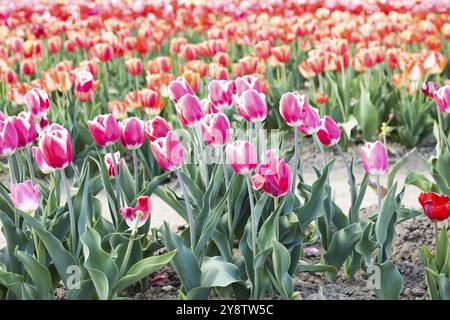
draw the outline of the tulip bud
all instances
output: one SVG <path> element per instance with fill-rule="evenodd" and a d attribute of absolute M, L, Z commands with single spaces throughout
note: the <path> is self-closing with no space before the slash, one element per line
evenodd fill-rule
<path fill-rule="evenodd" d="M 0 122 L 0 157 L 6 157 L 12 155 L 17 149 L 19 144 L 19 140 L 18 135 L 13 122 L 12 118 L 7 118 Z"/>
<path fill-rule="evenodd" d="M 228 144 L 226 148 L 226 154 L 227 162 L 232 168 L 236 173 L 245 175 L 250 174 L 256 168 L 257 164 L 257 153 L 255 148 L 252 143 L 247 141 L 237 140 L 232 144 Z"/>
<path fill-rule="evenodd" d="M 226 115 L 222 113 L 214 113 L 205 115 L 200 121 L 201 131 L 206 144 L 210 145 L 214 147 L 222 146 L 228 143 L 230 136 L 230 124 L 228 119 Z"/>
<path fill-rule="evenodd" d="M 341 130 L 332 118 L 328 116 L 325 116 L 324 119 L 320 120 L 320 128 L 317 133 L 317 136 L 322 144 L 323 144 L 330 147 L 338 143 L 340 139 L 341 135 Z"/>
<path fill-rule="evenodd" d="M 120 215 L 125 219 L 125 221 L 130 228 L 131 229 L 136 229 L 144 225 L 148 219 L 150 215 L 152 209 L 150 197 L 146 196 L 139 196 L 135 208 L 129 207 L 120 208 L 119 211 Z M 137 222 L 136 219 L 140 219 Z"/>
<path fill-rule="evenodd" d="M 122 144 L 124 148 L 132 150 L 137 149 L 143 144 L 145 139 L 144 134 L 144 130 L 143 121 L 142 121 L 135 117 L 131 117 L 124 120 L 119 123 L 120 135 L 120 139 Z"/>
<path fill-rule="evenodd" d="M 268 111 L 265 99 L 265 95 L 253 89 L 248 89 L 242 93 L 240 97 L 236 101 L 236 108 L 239 114 L 245 119 L 250 122 L 256 123 L 264 121 L 267 116 Z"/>
<path fill-rule="evenodd" d="M 319 117 L 317 109 L 316 109 L 312 107 L 307 103 L 306 102 L 303 106 L 302 113 L 302 124 L 299 128 L 299 129 L 303 134 L 307 135 L 311 135 L 315 133 L 319 130 L 320 126 L 320 117 Z"/>
<path fill-rule="evenodd" d="M 120 133 L 119 126 L 116 120 L 112 114 L 108 114 L 106 115 L 99 115 L 95 117 L 92 121 L 88 121 L 88 127 L 93 138 L 95 142 L 99 145 L 103 147 L 108 146 L 115 143 L 119 139 Z"/>
<path fill-rule="evenodd" d="M 153 154 L 159 166 L 163 169 L 167 171 L 175 171 L 179 169 L 183 164 L 184 156 L 184 152 L 183 147 L 177 135 L 173 131 L 169 131 L 165 137 L 161 137 L 151 142 L 150 146 Z"/>
<path fill-rule="evenodd" d="M 25 94 L 24 99 L 25 103 L 27 106 L 29 112 L 33 115 L 40 119 L 45 116 L 50 106 L 50 101 L 46 91 L 38 88 L 32 88 Z"/>
<path fill-rule="evenodd" d="M 30 113 L 22 112 L 17 116 L 11 118 L 18 136 L 18 148 L 25 148 L 33 144 L 36 138 L 36 128 L 33 117 Z"/>
<path fill-rule="evenodd" d="M 316 96 L 316 100 L 318 104 L 324 104 L 328 103 L 329 99 L 329 98 L 327 94 L 323 92 L 319 92 Z"/>
<path fill-rule="evenodd" d="M 440 88 L 433 93 L 433 97 L 437 105 L 442 112 L 445 112 L 450 113 L 450 86 L 445 86 Z"/>
<path fill-rule="evenodd" d="M 425 215 L 429 218 L 434 221 L 444 221 L 450 217 L 450 199 L 447 195 L 443 195 L 437 194 L 433 192 L 427 192 L 429 193 L 422 192 L 419 197 L 419 201 L 424 211 Z"/>
<path fill-rule="evenodd" d="M 203 111 L 199 99 L 195 95 L 187 94 L 177 100 L 179 101 L 175 104 L 175 108 L 181 123 L 186 127 L 192 128 L 203 116 Z"/>
<path fill-rule="evenodd" d="M 91 72 L 86 70 L 81 69 L 76 73 L 75 84 L 75 90 L 79 92 L 85 93 L 90 92 L 93 86 L 93 76 Z"/>
<path fill-rule="evenodd" d="M 33 186 L 31 179 L 24 182 L 16 184 L 12 184 L 10 188 L 10 198 L 15 208 L 16 208 L 28 214 L 33 214 L 38 209 L 39 205 L 39 198 L 40 192 L 38 187 Z"/>
<path fill-rule="evenodd" d="M 305 95 L 300 95 L 296 92 L 288 92 L 283 94 L 280 100 L 280 105 L 279 109 L 282 117 L 287 125 L 293 127 L 299 127 L 302 123 L 302 109 L 305 102 Z"/>
<path fill-rule="evenodd" d="M 152 120 L 147 121 L 144 126 L 144 131 L 145 135 L 150 141 L 154 141 L 159 138 L 162 137 L 166 137 L 167 133 L 172 130 L 172 128 L 168 122 L 163 118 L 159 116 L 155 116 Z"/>
<path fill-rule="evenodd" d="M 105 154 L 104 161 L 107 167 L 108 173 L 110 177 L 114 177 L 115 175 L 114 162 L 116 165 L 116 169 L 119 174 L 120 170 L 120 166 L 121 156 L 119 151 L 118 151 L 114 153 L 114 161 L 111 154 L 112 153 L 109 153 Z"/>
<path fill-rule="evenodd" d="M 359 149 L 359 154 L 366 172 L 370 175 L 385 175 L 387 171 L 388 167 L 388 156 L 387 151 L 384 145 L 379 141 L 372 143 L 366 143 L 363 147 Z"/>
<path fill-rule="evenodd" d="M 221 107 L 230 107 L 233 102 L 233 83 L 229 81 L 223 80 L 211 80 L 208 86 L 208 92 L 209 92 L 208 96 L 209 100 L 214 106 Z"/>
<path fill-rule="evenodd" d="M 169 92 L 169 96 L 172 101 L 176 103 L 180 99 L 185 95 L 188 94 L 192 95 L 195 93 L 194 92 L 186 80 L 182 77 L 179 77 L 175 80 L 170 82 L 169 87 L 168 85 Z"/>
<path fill-rule="evenodd" d="M 42 131 L 40 140 L 39 147 L 46 162 L 49 166 L 55 169 L 63 169 L 71 163 L 72 159 L 72 147 L 70 135 L 68 131 L 60 125 L 56 124 L 52 124 L 44 130 Z"/>

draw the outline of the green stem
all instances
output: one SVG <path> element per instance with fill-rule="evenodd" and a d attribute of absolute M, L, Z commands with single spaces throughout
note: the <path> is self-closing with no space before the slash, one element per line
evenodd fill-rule
<path fill-rule="evenodd" d="M 137 214 L 135 218 L 135 221 L 134 226 L 132 229 L 130 238 L 127 247 L 125 254 L 119 273 L 119 278 L 120 278 L 124 275 L 131 253 L 133 245 L 135 238 L 135 233 L 136 235 L 138 229 L 137 226 L 139 221 L 140 221 L 142 214 Z"/>
<path fill-rule="evenodd" d="M 36 180 L 33 165 L 31 159 L 31 147 L 30 147 L 25 150 L 24 150 L 26 157 L 27 162 L 30 175 L 33 185 L 36 186 Z"/>
<path fill-rule="evenodd" d="M 206 190 L 208 187 L 209 178 L 205 151 L 203 147 L 203 141 L 200 127 L 198 123 L 196 124 L 195 125 L 195 131 L 198 138 L 198 143 L 200 155 L 198 159 L 199 159 L 201 168 L 202 168 L 205 188 Z"/>
<path fill-rule="evenodd" d="M 438 123 L 439 131 L 437 139 L 438 141 L 439 150 L 437 150 L 437 153 L 440 154 L 440 150 L 442 150 L 443 146 L 443 130 L 442 117 L 441 112 L 438 106 L 436 105 L 438 119 Z"/>
<path fill-rule="evenodd" d="M 381 189 L 380 177 L 381 176 L 377 175 L 376 180 L 377 188 L 378 204 L 378 214 L 380 214 L 382 204 Z"/>
<path fill-rule="evenodd" d="M 76 225 L 75 216 L 72 199 L 71 200 L 70 188 L 69 183 L 65 174 L 64 169 L 60 170 L 66 193 L 67 198 L 67 202 L 69 210 L 70 225 L 71 233 L 71 245 L 72 253 L 75 254 L 76 252 Z"/>
<path fill-rule="evenodd" d="M 139 194 L 140 189 L 139 186 L 140 186 L 139 182 L 139 178 L 138 161 L 137 154 L 135 149 L 132 150 L 133 162 L 134 170 L 135 188 L 135 195 Z"/>
<path fill-rule="evenodd" d="M 226 164 L 226 158 L 223 149 L 220 149 L 221 157 L 223 162 L 222 164 L 225 182 L 227 197 L 227 217 L 229 233 L 230 248 L 232 249 L 233 247 L 233 212 L 231 206 L 231 194 L 229 190 L 230 186 L 230 183 L 227 169 Z"/>
<path fill-rule="evenodd" d="M 18 164 L 18 168 L 19 180 L 21 180 L 23 176 L 23 172 L 22 170 L 20 158 L 18 152 L 15 152 L 15 156 L 17 164 Z"/>
<path fill-rule="evenodd" d="M 355 194 L 356 196 L 356 190 L 354 190 L 354 186 L 353 182 L 352 173 L 350 166 L 346 159 L 341 147 L 339 146 L 341 145 L 337 144 L 335 145 L 335 149 L 344 162 L 347 171 L 348 179 L 348 183 L 351 196 L 351 207 L 352 209 L 356 201 Z"/>
<path fill-rule="evenodd" d="M 439 239 L 439 230 L 438 221 L 434 221 L 434 225 L 435 239 L 435 256 L 437 260 L 438 253 L 439 247 L 438 249 Z"/>
<path fill-rule="evenodd" d="M 180 184 L 185 202 L 186 209 L 188 217 L 189 228 L 190 234 L 190 238 L 191 250 L 194 251 L 195 247 L 195 243 L 196 241 L 194 219 L 191 206 L 189 200 L 189 196 L 188 194 L 181 175 L 179 170 L 177 171 L 176 172 L 177 178 Z"/>
<path fill-rule="evenodd" d="M 119 209 L 120 205 L 120 173 L 117 167 L 117 165 L 113 149 L 111 145 L 109 147 L 109 151 L 111 155 L 114 168 L 115 182 L 115 190 L 117 206 L 117 210 Z"/>
<path fill-rule="evenodd" d="M 318 147 L 321 154 L 323 163 L 323 167 L 325 167 L 328 161 L 327 160 L 327 159 L 323 146 L 317 136 L 317 134 L 313 134 L 313 138 L 315 142 L 317 147 Z"/>
<path fill-rule="evenodd" d="M 299 137 L 298 132 L 298 128 L 294 126 L 294 161 L 292 173 L 292 184 L 291 191 L 294 195 L 296 188 L 296 180 L 298 172 L 298 162 L 299 158 L 298 147 L 298 139 Z"/>
<path fill-rule="evenodd" d="M 7 157 L 8 161 L 9 169 L 10 172 L 11 184 L 16 184 L 17 182 L 15 173 L 14 164 L 11 156 L 9 156 Z"/>
<path fill-rule="evenodd" d="M 251 185 L 250 178 L 247 174 L 246 177 L 246 181 L 248 194 L 249 198 L 251 214 L 251 219 L 252 225 L 251 223 L 252 235 L 252 248 L 254 259 L 256 256 L 256 252 L 257 246 L 256 248 L 257 230 L 257 223 L 255 214 L 254 209 L 254 203 L 252 190 Z"/>

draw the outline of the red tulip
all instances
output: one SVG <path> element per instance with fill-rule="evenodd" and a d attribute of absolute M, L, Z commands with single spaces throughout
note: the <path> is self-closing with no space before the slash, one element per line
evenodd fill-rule
<path fill-rule="evenodd" d="M 256 123 L 264 121 L 267 116 L 268 111 L 265 99 L 265 94 L 261 93 L 254 89 L 248 89 L 242 93 L 240 97 L 236 101 L 236 108 L 239 114 L 245 119 L 250 122 Z"/>
<path fill-rule="evenodd" d="M 159 116 L 155 116 L 152 120 L 147 121 L 144 126 L 144 132 L 146 136 L 150 141 L 154 141 L 159 138 L 162 137 L 166 137 L 167 133 L 172 130 L 172 128 L 168 122 L 163 118 Z"/>
<path fill-rule="evenodd" d="M 119 123 L 120 135 L 120 139 L 123 146 L 127 149 L 131 149 L 131 150 L 139 148 L 143 144 L 145 139 L 144 134 L 144 128 L 143 121 L 135 117 L 131 117 L 124 120 Z"/>
<path fill-rule="evenodd" d="M 115 143 L 119 139 L 120 133 L 119 127 L 117 121 L 111 113 L 106 115 L 99 115 L 95 117 L 92 121 L 88 121 L 88 127 L 95 142 L 99 145 L 103 147 L 108 146 Z"/>
<path fill-rule="evenodd" d="M 33 144 L 36 138 L 36 128 L 33 117 L 30 113 L 22 112 L 17 116 L 12 117 L 13 124 L 18 136 L 18 148 L 25 148 Z"/>
<path fill-rule="evenodd" d="M 200 121 L 201 131 L 206 144 L 216 147 L 225 145 L 229 141 L 230 137 L 230 123 L 226 115 L 222 113 L 214 113 L 205 115 Z"/>
<path fill-rule="evenodd" d="M 250 174 L 256 168 L 257 164 L 257 153 L 255 148 L 252 143 L 247 141 L 238 140 L 231 144 L 227 145 L 226 150 L 226 155 L 227 161 L 235 172 L 242 175 Z"/>
<path fill-rule="evenodd" d="M 190 94 L 186 94 L 181 97 L 175 105 L 176 112 L 177 112 L 180 122 L 186 127 L 192 128 L 203 116 L 203 112 L 201 104 L 199 100 L 195 95 Z"/>
<path fill-rule="evenodd" d="M 427 192 L 429 193 L 422 192 L 419 197 L 419 201 L 424 211 L 425 215 L 427 215 L 431 220 L 436 221 L 442 221 L 447 219 L 450 215 L 450 198 L 446 195 L 440 195 L 433 192 Z"/>
<path fill-rule="evenodd" d="M 302 123 L 302 112 L 303 106 L 305 102 L 305 95 L 300 95 L 296 92 L 288 92 L 283 94 L 280 100 L 280 105 L 279 109 L 282 117 L 287 125 L 293 127 L 299 127 Z"/>
<path fill-rule="evenodd" d="M 160 137 L 155 140 L 150 144 L 152 152 L 159 166 L 163 169 L 167 171 L 175 171 L 179 169 L 183 164 L 184 156 L 184 152 L 183 147 L 177 135 L 173 131 L 169 131 L 165 137 Z"/>
<path fill-rule="evenodd" d="M 319 131 L 318 129 L 317 135 L 321 143 L 327 146 L 332 146 L 338 143 L 340 139 L 341 135 L 341 130 L 332 118 L 328 116 L 325 116 L 320 122 L 321 125 Z"/>
<path fill-rule="evenodd" d="M 141 59 L 137 58 L 131 58 L 127 60 L 126 59 L 125 64 L 126 68 L 129 74 L 133 76 L 137 76 L 141 74 L 143 69 L 143 67 Z"/>
<path fill-rule="evenodd" d="M 152 207 L 150 197 L 146 196 L 140 196 L 137 200 L 136 206 L 134 208 L 130 207 L 119 208 L 119 212 L 125 220 L 128 226 L 132 229 L 138 228 L 144 225 L 148 219 L 150 215 Z M 140 219 L 137 222 L 136 219 Z"/>
<path fill-rule="evenodd" d="M 121 156 L 119 151 L 118 151 L 114 153 L 114 162 L 111 154 L 112 153 L 109 153 L 105 154 L 104 161 L 107 167 L 108 173 L 110 177 L 115 177 L 115 172 L 114 163 L 116 164 L 116 169 L 119 174 L 120 168 L 120 166 Z"/>
<path fill-rule="evenodd" d="M 28 59 L 26 59 L 22 61 L 20 67 L 20 71 L 25 75 L 30 76 L 36 73 L 36 64 L 34 60 Z"/>
<path fill-rule="evenodd" d="M 19 140 L 18 135 L 13 122 L 12 118 L 7 118 L 0 122 L 0 157 L 6 157 L 12 155 L 17 149 L 19 144 Z"/>
<path fill-rule="evenodd" d="M 30 113 L 35 116 L 39 119 L 42 119 L 46 114 L 50 106 L 50 101 L 46 91 L 38 88 L 32 88 L 25 94 L 24 99 L 26 105 Z"/>
<path fill-rule="evenodd" d="M 175 80 L 170 82 L 169 87 L 168 85 L 170 99 L 176 103 L 182 97 L 187 94 L 192 94 L 193 96 L 194 92 L 186 80 L 182 77 L 179 77 Z"/>
<path fill-rule="evenodd" d="M 267 193 L 273 197 L 278 197 L 283 196 L 289 192 L 291 183 L 291 176 L 290 171 L 288 166 L 283 159 L 276 156 L 276 150 L 269 150 L 267 153 L 267 160 L 264 162 L 259 164 L 257 172 L 251 179 L 253 187 L 257 190 L 262 189 Z"/>
<path fill-rule="evenodd" d="M 93 86 L 93 80 L 94 82 L 93 76 L 91 72 L 83 69 L 81 69 L 76 73 L 75 82 L 75 90 L 79 92 L 85 93 L 90 92 Z"/>
<path fill-rule="evenodd" d="M 40 140 L 39 147 L 47 164 L 51 167 L 57 169 L 63 169 L 71 163 L 72 159 L 72 147 L 70 135 L 68 131 L 60 125 L 56 124 L 52 124 L 44 130 L 42 131 Z"/>
<path fill-rule="evenodd" d="M 16 184 L 12 184 L 10 188 L 10 198 L 15 208 L 16 208 L 28 214 L 32 214 L 38 209 L 39 205 L 39 198 L 40 192 L 38 187 L 33 186 L 31 179 L 24 182 Z"/>

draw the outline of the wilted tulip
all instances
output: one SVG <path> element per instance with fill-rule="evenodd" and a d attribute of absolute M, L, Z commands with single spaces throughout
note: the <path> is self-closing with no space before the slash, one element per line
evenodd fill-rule
<path fill-rule="evenodd" d="M 232 168 L 235 172 L 239 174 L 246 175 L 251 174 L 257 165 L 257 152 L 253 144 L 247 141 L 238 140 L 233 143 L 226 146 L 226 156 L 227 162 Z"/>
<path fill-rule="evenodd" d="M 24 183 L 12 184 L 10 187 L 10 198 L 15 208 L 16 208 L 28 214 L 33 214 L 38 209 L 39 205 L 39 198 L 40 192 L 38 187 L 33 186 L 32 181 L 27 179 Z"/>
<path fill-rule="evenodd" d="M 145 135 L 150 141 L 154 141 L 159 138 L 161 137 L 165 137 L 169 131 L 172 131 L 172 128 L 168 122 L 163 118 L 159 116 L 155 116 L 152 120 L 147 121 L 144 126 L 144 131 Z"/>
<path fill-rule="evenodd" d="M 116 120 L 112 114 L 105 115 L 99 115 L 95 117 L 92 121 L 88 121 L 88 127 L 93 138 L 96 143 L 102 147 L 107 146 L 113 144 L 119 140 L 120 134 L 119 126 Z"/>
<path fill-rule="evenodd" d="M 124 120 L 119 123 L 120 135 L 120 139 L 123 146 L 127 149 L 134 150 L 140 147 L 144 142 L 144 128 L 143 121 L 135 117 L 131 117 Z"/>
<path fill-rule="evenodd" d="M 161 137 L 151 142 L 150 146 L 153 154 L 159 166 L 163 169 L 167 171 L 175 171 L 179 169 L 183 165 L 184 155 L 184 150 L 182 145 L 177 135 L 173 131 L 169 131 L 165 137 Z"/>
<path fill-rule="evenodd" d="M 380 141 L 377 141 L 373 143 L 366 143 L 363 147 L 359 149 L 359 154 L 366 172 L 370 175 L 380 176 L 386 174 L 388 167 L 388 156 L 386 148 Z"/>

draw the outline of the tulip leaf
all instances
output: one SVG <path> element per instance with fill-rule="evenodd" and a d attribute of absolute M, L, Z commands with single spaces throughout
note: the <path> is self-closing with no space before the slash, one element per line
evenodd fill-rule
<path fill-rule="evenodd" d="M 403 279 L 398 269 L 393 262 L 388 260 L 381 264 L 375 264 L 374 272 L 371 278 L 373 281 L 372 285 L 373 285 L 375 293 L 378 299 L 387 300 L 398 300 L 400 296 L 401 290 L 403 286 Z"/>
<path fill-rule="evenodd" d="M 131 204 L 135 198 L 136 192 L 134 179 L 130 172 L 128 167 L 125 161 L 126 160 L 122 158 L 120 162 L 120 172 L 119 174 L 120 178 L 120 182 L 121 188 L 125 195 L 127 202 L 127 204 Z"/>
<path fill-rule="evenodd" d="M 405 180 L 405 184 L 417 186 L 416 187 L 425 192 L 430 192 L 432 188 L 433 183 L 426 177 L 422 174 L 412 171 L 411 171 L 407 173 L 407 176 Z"/>
<path fill-rule="evenodd" d="M 378 128 L 379 119 L 377 110 L 373 104 L 371 100 L 370 94 L 368 90 L 360 83 L 361 94 L 359 102 L 356 106 L 354 114 L 358 120 L 364 139 L 370 140 Z"/>
<path fill-rule="evenodd" d="M 17 259 L 14 253 L 15 248 L 23 249 L 28 241 L 27 237 L 21 229 L 15 227 L 13 222 L 6 213 L 2 210 L 0 210 L 0 221 L 2 226 L 1 229 L 5 237 L 6 243 L 6 249 L 8 253 L 8 259 L 10 270 L 15 273 L 21 274 L 23 269 L 22 265 L 20 263 Z"/>
<path fill-rule="evenodd" d="M 52 286 L 52 279 L 47 267 L 46 267 L 29 254 L 25 252 L 17 250 L 16 255 L 22 264 L 23 263 L 25 269 L 30 276 L 36 289 L 40 299 L 51 299 L 50 291 Z"/>
<path fill-rule="evenodd" d="M 9 272 L 3 271 L 0 267 L 0 285 L 1 285 L 9 289 L 15 295 L 15 299 L 26 300 L 38 300 L 39 298 L 38 294 L 35 288 L 29 284 L 25 282 L 25 278 L 21 275 Z"/>
<path fill-rule="evenodd" d="M 224 261 L 222 257 L 217 256 L 215 257 L 205 257 L 203 260 L 201 270 L 201 286 L 210 288 L 217 287 L 226 287 L 233 283 L 240 281 L 240 274 L 239 270 L 236 265 L 228 262 Z"/>
<path fill-rule="evenodd" d="M 447 228 L 444 225 L 440 231 L 438 235 L 436 253 L 436 263 L 439 273 L 447 274 L 445 273 L 447 273 L 450 262 L 450 252 L 448 240 Z"/>
<path fill-rule="evenodd" d="M 292 295 L 293 291 L 293 286 L 292 279 L 288 273 L 291 260 L 290 254 L 288 250 L 280 243 L 274 239 L 273 243 L 272 260 L 273 265 L 274 277 L 276 281 L 279 293 L 282 294 L 285 299 L 290 299 Z"/>
<path fill-rule="evenodd" d="M 384 199 L 379 213 L 377 219 L 375 227 L 375 232 L 378 243 L 383 246 L 388 236 L 388 231 L 390 223 L 391 224 L 397 209 L 396 197 L 395 193 L 397 188 L 397 182 L 389 189 L 388 193 Z"/>

